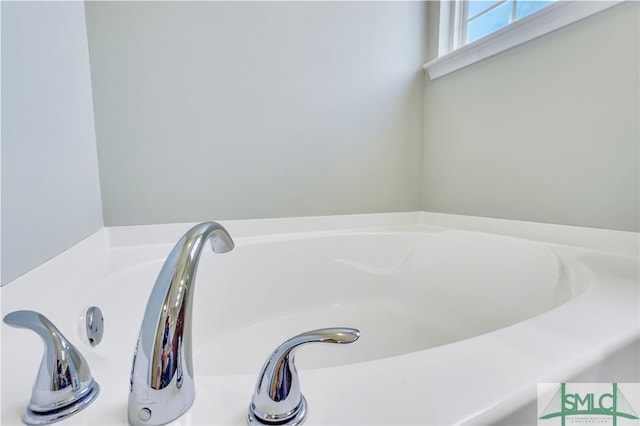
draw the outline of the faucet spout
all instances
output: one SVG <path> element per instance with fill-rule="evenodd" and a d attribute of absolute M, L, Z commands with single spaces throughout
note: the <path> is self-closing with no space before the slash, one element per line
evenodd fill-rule
<path fill-rule="evenodd" d="M 148 300 L 133 360 L 128 407 L 128 420 L 131 425 L 160 425 L 168 423 L 185 413 L 193 403 L 195 394 L 192 353 L 191 322 L 192 314 L 192 303 L 196 272 L 202 250 L 206 242 L 210 241 L 212 249 L 215 253 L 224 253 L 233 249 L 234 243 L 226 230 L 216 222 L 205 222 L 191 228 L 176 244 L 168 256 L 157 278 Z"/>

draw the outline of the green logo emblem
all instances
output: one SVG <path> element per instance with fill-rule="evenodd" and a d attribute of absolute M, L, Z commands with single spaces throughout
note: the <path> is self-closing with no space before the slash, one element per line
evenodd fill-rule
<path fill-rule="evenodd" d="M 539 420 L 545 420 L 555 418 L 560 418 L 562 426 L 565 426 L 568 417 L 573 424 L 579 423 L 586 424 L 596 422 L 604 416 L 610 417 L 613 425 L 617 426 L 618 418 L 635 419 L 640 419 L 629 402 L 619 388 L 617 383 L 612 383 L 610 389 L 603 391 L 601 385 L 599 391 L 595 391 L 594 387 L 599 384 L 576 383 L 571 385 L 572 391 L 567 391 L 567 383 L 562 383 L 540 415 Z M 579 419 L 573 416 L 580 416 Z"/>

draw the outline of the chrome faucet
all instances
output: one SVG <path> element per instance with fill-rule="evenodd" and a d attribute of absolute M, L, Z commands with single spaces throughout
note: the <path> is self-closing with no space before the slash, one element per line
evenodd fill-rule
<path fill-rule="evenodd" d="M 234 242 L 222 226 L 214 222 L 205 222 L 191 228 L 176 244 L 165 261 L 149 297 L 133 359 L 128 406 L 128 420 L 131 425 L 162 425 L 168 423 L 184 414 L 191 406 L 195 398 L 191 334 L 192 303 L 196 272 L 201 252 L 208 239 L 215 253 L 224 253 L 233 249 Z"/>
<path fill-rule="evenodd" d="M 351 328 L 325 328 L 310 331 L 294 336 L 276 348 L 267 359 L 259 375 L 247 414 L 247 421 L 250 426 L 293 426 L 300 425 L 305 419 L 307 412 L 307 403 L 305 397 L 301 394 L 298 375 L 294 362 L 294 350 L 300 345 L 314 342 L 343 344 L 355 342 L 360 336 L 359 330 Z"/>
<path fill-rule="evenodd" d="M 82 355 L 45 316 L 35 311 L 22 310 L 9 313 L 4 318 L 4 322 L 13 327 L 30 329 L 40 336 L 44 344 L 44 353 L 32 392 L 31 401 L 24 410 L 22 416 L 23 422 L 28 425 L 45 425 L 65 419 L 77 413 L 90 405 L 99 395 L 100 387 L 93 377 L 86 361 Z"/>

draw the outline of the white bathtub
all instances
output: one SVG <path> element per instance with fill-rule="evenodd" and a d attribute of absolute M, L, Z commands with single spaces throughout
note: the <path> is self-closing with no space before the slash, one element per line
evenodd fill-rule
<path fill-rule="evenodd" d="M 359 328 L 362 338 L 351 345 L 309 345 L 298 350 L 296 358 L 302 389 L 310 405 L 306 424 L 414 424 L 427 425 L 511 423 L 536 424 L 536 383 L 578 380 L 605 382 L 640 382 L 640 291 L 638 274 L 638 234 L 633 233 L 425 213 L 385 214 L 222 222 L 237 243 L 234 251 L 219 256 L 204 250 L 199 266 L 193 307 L 194 359 L 197 401 L 174 425 L 242 425 L 261 364 L 278 344 L 298 333 L 315 328 L 341 326 Z M 129 376 L 135 344 L 148 294 L 171 247 L 192 224 L 106 228 L 1 289 L 3 315 L 17 309 L 37 310 L 49 318 L 83 353 L 102 389 L 97 402 L 64 423 L 83 425 L 125 424 Z M 20 424 L 20 414 L 29 398 L 42 352 L 41 339 L 32 332 L 2 326 L 2 425 Z M 83 344 L 77 334 L 77 318 L 92 304 L 103 309 L 106 335 L 95 349 Z"/>

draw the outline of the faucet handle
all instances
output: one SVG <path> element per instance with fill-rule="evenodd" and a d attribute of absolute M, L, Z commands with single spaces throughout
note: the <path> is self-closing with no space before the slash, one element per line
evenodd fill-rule
<path fill-rule="evenodd" d="M 46 317 L 34 311 L 21 310 L 9 313 L 4 318 L 4 323 L 17 328 L 27 328 L 37 333 L 42 339 L 44 343 L 44 353 L 33 389 L 30 403 L 24 410 L 22 418 L 23 422 L 29 425 L 40 425 L 47 424 L 61 420 L 87 407 L 98 396 L 100 388 L 97 382 L 93 379 L 87 362 L 81 354 Z"/>
<path fill-rule="evenodd" d="M 261 370 L 249 408 L 247 417 L 249 425 L 297 425 L 302 423 L 306 415 L 306 401 L 300 390 L 298 375 L 294 363 L 293 351 L 300 345 L 314 342 L 343 344 L 355 342 L 361 334 L 358 330 L 351 328 L 325 328 L 310 331 L 297 335 L 283 343 L 271 354 Z"/>

